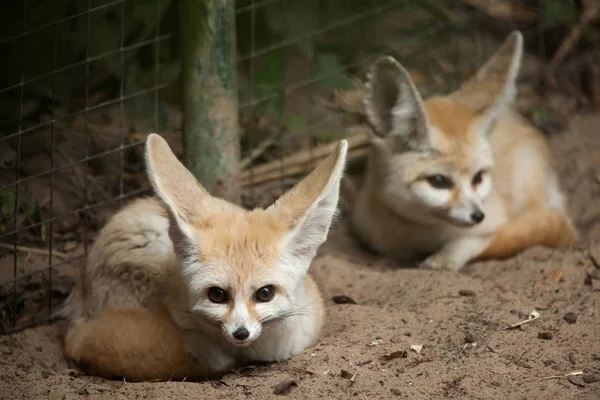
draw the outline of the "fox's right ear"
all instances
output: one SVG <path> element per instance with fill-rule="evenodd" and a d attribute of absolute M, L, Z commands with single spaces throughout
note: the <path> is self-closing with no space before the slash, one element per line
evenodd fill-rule
<path fill-rule="evenodd" d="M 283 236 L 283 247 L 286 259 L 291 261 L 292 265 L 296 266 L 301 265 L 305 268 L 295 269 L 294 273 L 305 273 L 318 249 L 326 239 L 338 205 L 340 183 L 343 175 L 348 144 L 346 140 L 340 140 L 335 149 L 315 170 L 277 200 L 273 205 L 268 208 L 267 212 L 274 215 L 285 223 L 290 231 Z"/>
<path fill-rule="evenodd" d="M 493 126 L 516 96 L 517 92 L 517 79 L 523 56 L 523 35 L 518 31 L 513 31 L 500 47 L 470 79 L 462 85 L 460 89 L 454 92 L 451 96 L 458 101 L 467 106 L 482 117 L 483 124 L 481 131 L 486 135 L 491 133 Z"/>
<path fill-rule="evenodd" d="M 376 130 L 376 134 L 380 136 L 394 136 L 413 148 L 423 148 L 429 145 L 429 134 L 427 118 L 425 112 L 422 98 L 407 71 L 392 56 L 384 56 L 375 61 L 371 68 L 367 78 L 366 89 L 364 100 L 365 109 L 370 122 Z"/>
<path fill-rule="evenodd" d="M 211 201 L 211 196 L 200 184 L 192 174 L 177 158 L 164 138 L 156 134 L 151 134 L 147 136 L 145 156 L 148 177 L 156 195 L 165 203 L 181 230 L 189 235 L 189 224 L 199 218 L 206 202 Z"/>

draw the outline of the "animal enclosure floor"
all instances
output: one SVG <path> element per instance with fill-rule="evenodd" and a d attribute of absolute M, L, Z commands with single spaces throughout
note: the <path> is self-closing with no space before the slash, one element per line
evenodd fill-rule
<path fill-rule="evenodd" d="M 402 268 L 392 262 L 366 253 L 348 236 L 346 220 L 340 221 L 321 250 L 311 269 L 322 286 L 328 303 L 326 328 L 318 346 L 286 362 L 228 373 L 219 381 L 196 383 L 189 382 L 137 383 L 107 381 L 82 375 L 67 364 L 62 355 L 59 325 L 43 326 L 0 338 L 0 399 L 241 399 L 246 398 L 409 399 L 457 398 L 480 399 L 600 399 L 600 267 L 600 133 L 600 114 L 575 117 L 566 133 L 552 135 L 550 139 L 565 190 L 569 193 L 571 212 L 582 235 L 581 248 L 563 251 L 534 248 L 510 260 L 483 262 L 469 265 L 460 273 Z M 505 326 L 523 320 L 533 309 L 540 313 L 540 318 L 527 324 L 521 329 L 503 330 Z M 282 396 L 274 395 L 274 387 L 286 379 L 295 381 Z M 357 304 L 335 304 L 332 297 L 349 296 Z M 410 348 L 414 345 L 423 345 L 420 354 Z M 583 371 L 584 375 L 564 376 L 574 371 Z"/>

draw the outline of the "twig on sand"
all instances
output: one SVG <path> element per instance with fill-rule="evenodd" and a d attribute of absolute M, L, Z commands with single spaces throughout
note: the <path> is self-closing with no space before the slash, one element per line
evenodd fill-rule
<path fill-rule="evenodd" d="M 50 255 L 50 251 L 46 249 L 41 249 L 18 245 L 16 247 L 12 244 L 8 243 L 0 243 L 0 248 L 8 250 L 14 250 L 22 252 L 48 256 Z M 70 255 L 54 250 L 53 250 L 51 255 L 63 259 L 68 259 Z"/>

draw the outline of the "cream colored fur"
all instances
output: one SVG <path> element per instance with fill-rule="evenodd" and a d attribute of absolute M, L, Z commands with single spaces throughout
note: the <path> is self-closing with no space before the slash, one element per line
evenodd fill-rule
<path fill-rule="evenodd" d="M 246 210 L 210 195 L 176 158 L 160 136 L 151 134 L 146 143 L 147 171 L 157 197 L 136 200 L 114 215 L 98 235 L 75 288 L 66 301 L 61 313 L 68 321 L 65 343 L 67 357 L 77 362 L 89 373 L 109 377 L 123 377 L 129 381 L 193 378 L 210 376 L 253 361 L 280 361 L 300 353 L 316 343 L 324 321 L 324 305 L 319 291 L 308 270 L 318 248 L 326 238 L 337 206 L 339 187 L 345 161 L 347 142 L 342 140 L 335 152 L 311 174 L 267 209 Z M 275 296 L 269 301 L 258 301 L 257 291 L 271 285 Z M 227 294 L 226 302 L 214 302 L 210 294 L 214 287 L 222 288 Z M 238 339 L 233 334 L 241 328 L 248 330 L 248 339 Z"/>
<path fill-rule="evenodd" d="M 509 257 L 528 247 L 539 245 L 558 247 L 576 244 L 577 234 L 565 210 L 565 200 L 553 169 L 547 144 L 544 136 L 512 109 L 523 46 L 521 33 L 515 31 L 481 69 L 455 93 L 423 100 L 406 70 L 391 57 L 384 57 L 375 62 L 368 78 L 365 100 L 366 111 L 376 131 L 372 141 L 365 182 L 352 208 L 352 226 L 358 238 L 379 253 L 405 261 L 425 259 L 420 266 L 458 270 L 475 258 Z"/>

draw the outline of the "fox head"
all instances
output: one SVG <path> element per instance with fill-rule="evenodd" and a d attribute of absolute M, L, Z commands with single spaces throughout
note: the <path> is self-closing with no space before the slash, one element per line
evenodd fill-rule
<path fill-rule="evenodd" d="M 305 293 L 304 280 L 312 260 L 321 244 L 325 241 L 337 208 L 340 181 L 343 173 L 348 142 L 341 141 L 334 152 L 308 176 L 266 209 L 245 210 L 224 200 L 211 196 L 175 156 L 164 139 L 155 134 L 150 134 L 146 143 L 147 173 L 156 194 L 166 206 L 170 220 L 170 236 L 180 265 L 182 288 L 188 323 L 216 327 L 226 339 L 238 346 L 248 345 L 260 337 L 264 329 L 295 315 L 310 313 L 310 309 L 299 306 Z"/>
<path fill-rule="evenodd" d="M 369 168 L 374 169 L 370 175 L 379 182 L 384 201 L 398 214 L 420 223 L 436 224 L 449 222 L 458 226 L 474 226 L 485 219 L 483 204 L 492 189 L 490 169 L 494 166 L 489 137 L 496 123 L 516 95 L 516 80 L 522 56 L 522 34 L 514 31 L 501 47 L 478 71 L 473 77 L 452 94 L 423 100 L 407 71 L 393 57 L 382 57 L 372 65 L 366 86 L 365 109 L 375 132 L 372 142 L 373 155 Z"/>

